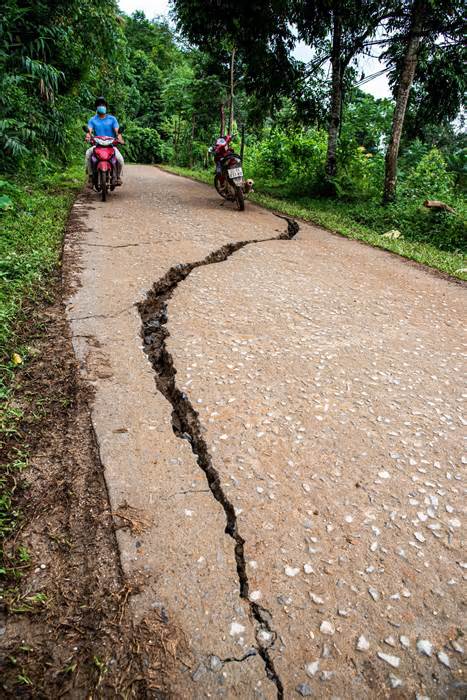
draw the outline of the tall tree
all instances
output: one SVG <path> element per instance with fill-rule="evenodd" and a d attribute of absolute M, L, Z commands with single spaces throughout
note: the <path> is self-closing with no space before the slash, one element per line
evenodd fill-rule
<path fill-rule="evenodd" d="M 403 126 L 410 92 L 416 69 L 422 32 L 428 4 L 427 0 L 415 0 L 411 8 L 408 31 L 405 39 L 406 46 L 397 87 L 396 98 L 390 138 L 386 154 L 384 189 L 383 200 L 386 204 L 395 198 L 397 175 L 397 163 Z"/>
<path fill-rule="evenodd" d="M 455 68 L 457 61 L 457 51 L 462 47 L 465 28 L 463 12 L 463 3 L 458 0 L 408 0 L 400 3 L 390 23 L 390 29 L 393 31 L 385 57 L 392 69 L 391 77 L 395 96 L 395 105 L 390 138 L 386 155 L 386 159 L 383 203 L 389 203 L 395 199 L 397 179 L 397 165 L 401 139 L 410 94 L 421 54 L 439 53 L 440 46 L 444 44 L 446 49 L 454 50 L 454 59 L 451 64 Z M 453 110 L 453 101 L 459 103 L 461 96 L 456 79 L 451 69 L 449 95 L 444 96 L 438 92 L 439 81 L 431 73 L 431 79 L 425 79 L 425 87 L 431 91 L 431 95 L 438 104 L 438 113 L 444 109 L 452 116 Z"/>
<path fill-rule="evenodd" d="M 229 126 L 228 133 L 231 134 L 233 133 L 234 118 L 234 104 L 235 82 L 235 61 L 236 49 L 234 45 L 231 52 L 230 69 L 230 83 L 229 106 Z"/>
<path fill-rule="evenodd" d="M 437 129 L 449 128 L 450 124 L 458 117 L 461 108 L 467 91 L 467 74 L 465 70 L 467 63 L 467 45 L 438 43 L 434 46 L 422 46 L 420 52 L 409 102 L 404 130 L 406 138 L 412 140 L 416 138 L 424 139 L 428 130 L 433 127 Z"/>
<path fill-rule="evenodd" d="M 312 69 L 319 67 L 329 60 L 331 67 L 331 82 L 328 125 L 328 145 L 325 170 L 330 182 L 330 188 L 332 192 L 332 179 L 336 176 L 338 167 L 337 160 L 338 142 L 341 124 L 346 72 L 357 55 L 364 51 L 369 41 L 376 33 L 382 22 L 390 16 L 391 10 L 389 3 L 376 0 L 291 0 L 293 20 L 297 26 L 300 38 L 316 50 L 316 55 L 311 64 Z"/>
<path fill-rule="evenodd" d="M 164 109 L 163 91 L 167 80 L 167 76 L 176 74 L 182 61 L 182 52 L 176 44 L 174 36 L 165 20 L 148 20 L 142 12 L 135 12 L 132 16 L 124 18 L 124 31 L 127 42 L 126 51 L 131 68 L 131 75 L 133 86 L 137 91 L 129 110 L 129 116 L 136 119 L 139 125 L 159 130 L 165 116 Z"/>
<path fill-rule="evenodd" d="M 231 86 L 231 66 L 232 50 L 234 46 L 236 65 L 241 66 L 243 86 L 252 94 L 276 96 L 288 90 L 295 75 L 295 64 L 290 59 L 290 53 L 296 40 L 289 22 L 289 0 L 269 0 L 265 3 L 258 0 L 225 0 L 221 3 L 217 0 L 171 0 L 173 15 L 176 20 L 177 26 L 192 44 L 200 48 L 209 55 L 216 56 L 221 63 L 225 76 L 225 84 Z"/>

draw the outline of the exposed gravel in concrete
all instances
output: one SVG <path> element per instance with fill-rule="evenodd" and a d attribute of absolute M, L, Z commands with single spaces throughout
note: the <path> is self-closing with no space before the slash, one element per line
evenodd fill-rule
<path fill-rule="evenodd" d="M 228 497 L 235 506 L 249 564 L 249 585 L 260 593 L 263 605 L 270 611 L 278 639 L 273 648 L 274 665 L 288 697 L 311 690 L 320 697 L 378 697 L 403 684 L 407 698 L 421 691 L 430 697 L 463 696 L 462 658 L 451 647 L 462 627 L 463 543 L 462 519 L 465 506 L 461 444 L 462 418 L 462 288 L 372 249 L 338 239 L 303 225 L 297 238 L 290 242 L 264 243 L 244 249 L 221 265 L 197 269 L 177 290 L 168 308 L 169 347 L 178 371 L 178 384 L 197 408 L 214 463 Z"/>

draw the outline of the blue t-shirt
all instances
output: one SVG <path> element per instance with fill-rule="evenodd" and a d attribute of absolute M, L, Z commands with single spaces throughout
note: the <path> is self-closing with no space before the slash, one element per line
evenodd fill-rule
<path fill-rule="evenodd" d="M 115 129 L 119 129 L 119 125 L 117 120 L 114 116 L 110 114 L 106 114 L 102 119 L 96 113 L 88 122 L 88 128 L 92 128 L 96 136 L 100 136 L 115 137 Z"/>

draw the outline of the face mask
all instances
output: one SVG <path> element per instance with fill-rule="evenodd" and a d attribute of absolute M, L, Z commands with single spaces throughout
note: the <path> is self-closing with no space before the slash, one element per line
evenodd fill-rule
<path fill-rule="evenodd" d="M 98 106 L 96 111 L 97 111 L 98 114 L 106 114 L 107 109 L 106 106 L 102 105 L 101 105 L 99 106 Z"/>

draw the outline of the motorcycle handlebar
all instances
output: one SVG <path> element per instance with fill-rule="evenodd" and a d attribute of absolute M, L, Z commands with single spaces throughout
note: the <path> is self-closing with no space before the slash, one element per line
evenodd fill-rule
<path fill-rule="evenodd" d="M 114 138 L 111 142 L 110 139 L 106 145 L 113 146 L 115 146 L 120 145 L 118 146 L 126 145 L 124 141 L 120 141 L 116 138 Z M 85 139 L 86 143 L 90 143 L 91 145 L 95 145 L 96 143 L 95 139 L 92 135 L 89 139 Z"/>

